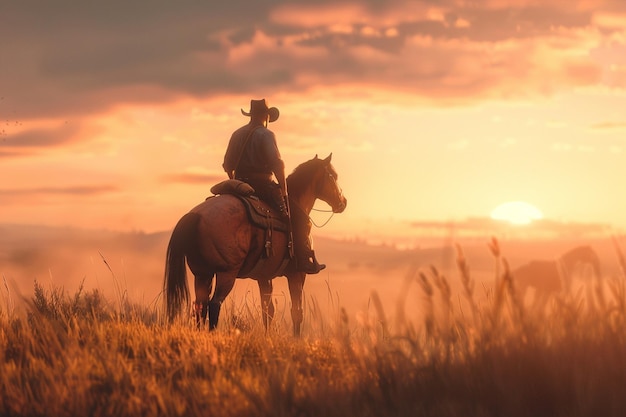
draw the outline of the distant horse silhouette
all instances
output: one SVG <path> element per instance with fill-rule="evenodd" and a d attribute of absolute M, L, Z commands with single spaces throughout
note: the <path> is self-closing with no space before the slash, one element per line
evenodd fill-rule
<path fill-rule="evenodd" d="M 595 251 L 589 246 L 579 246 L 565 253 L 556 260 L 534 260 L 512 271 L 512 275 L 516 286 L 519 293 L 522 298 L 526 295 L 527 290 L 532 287 L 535 291 L 535 301 L 547 299 L 551 295 L 564 291 L 570 291 L 572 280 L 577 275 L 581 276 L 589 266 L 597 278 L 601 278 L 600 263 L 599 258 Z"/>
<path fill-rule="evenodd" d="M 226 193 L 207 199 L 181 218 L 174 229 L 168 246 L 165 271 L 164 288 L 168 318 L 173 319 L 184 304 L 190 301 L 185 262 L 195 277 L 195 311 L 198 326 L 205 323 L 208 315 L 209 329 L 214 330 L 217 326 L 222 303 L 233 288 L 236 278 L 253 278 L 259 285 L 264 324 L 268 327 L 274 315 L 274 306 L 272 300 L 272 279 L 283 275 L 287 277 L 292 304 L 291 310 L 294 334 L 299 335 L 303 317 L 302 294 L 306 273 L 296 271 L 294 259 L 289 259 L 288 234 L 284 231 L 260 228 L 252 224 L 244 205 L 238 197 Z M 331 163 L 332 154 L 324 159 L 314 158 L 298 166 L 287 178 L 291 210 L 301 210 L 308 216 L 316 200 L 319 199 L 329 204 L 335 213 L 344 212 L 347 202 L 337 182 L 337 174 Z M 213 277 L 215 277 L 213 290 L 211 295 Z"/>

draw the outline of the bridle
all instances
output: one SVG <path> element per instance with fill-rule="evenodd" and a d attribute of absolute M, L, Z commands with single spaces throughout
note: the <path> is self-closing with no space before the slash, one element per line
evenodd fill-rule
<path fill-rule="evenodd" d="M 335 212 L 331 207 L 331 210 L 325 210 L 321 209 L 311 208 L 311 211 L 326 213 L 331 213 L 328 219 L 327 219 L 319 226 L 310 215 L 294 200 L 292 206 L 294 206 L 304 214 L 305 214 L 314 226 L 318 228 L 321 228 L 327 225 L 335 214 Z M 327 165 L 324 167 L 326 175 L 333 181 L 335 191 L 336 190 L 341 190 L 335 178 L 329 170 Z"/>
<path fill-rule="evenodd" d="M 308 217 L 312 224 L 317 228 L 321 228 L 327 225 L 335 214 L 335 212 L 333 209 L 327 210 L 313 208 L 310 210 L 323 213 L 331 213 L 327 220 L 320 225 L 317 224 L 310 215 Z M 329 170 L 328 165 L 324 166 L 324 168 L 326 175 L 332 180 L 335 190 L 339 190 L 337 195 L 340 196 L 340 188 L 338 184 L 336 179 Z"/>

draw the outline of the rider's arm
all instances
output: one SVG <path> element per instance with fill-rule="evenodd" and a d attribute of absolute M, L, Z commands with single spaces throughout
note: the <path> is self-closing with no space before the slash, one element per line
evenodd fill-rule
<path fill-rule="evenodd" d="M 285 172 L 284 163 L 282 159 L 278 159 L 274 168 L 273 169 L 274 174 L 283 193 L 283 195 L 287 196 L 287 190 Z"/>
<path fill-rule="evenodd" d="M 224 170 L 227 174 L 229 178 L 229 179 L 233 179 L 234 175 L 234 171 L 235 167 L 232 166 L 233 162 L 232 161 L 233 158 L 232 153 L 233 144 L 232 146 L 232 137 L 227 148 L 222 166 Z"/>
<path fill-rule="evenodd" d="M 285 172 L 285 166 L 277 147 L 275 140 L 273 141 L 275 148 L 273 162 L 271 167 L 275 177 L 285 197 L 288 193 L 287 188 Z"/>
<path fill-rule="evenodd" d="M 270 130 L 265 130 L 263 139 L 261 152 L 264 154 L 264 159 L 273 173 L 284 195 L 287 195 L 287 191 L 285 171 L 285 167 L 276 143 L 275 135 Z"/>
<path fill-rule="evenodd" d="M 231 170 L 227 169 L 223 164 L 224 169 L 227 174 L 229 178 L 229 179 L 233 179 L 234 177 L 234 170 Z"/>

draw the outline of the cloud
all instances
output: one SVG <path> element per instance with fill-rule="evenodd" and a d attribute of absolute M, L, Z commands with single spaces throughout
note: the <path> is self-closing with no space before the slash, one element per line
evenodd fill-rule
<path fill-rule="evenodd" d="M 193 172 L 186 172 L 182 173 L 168 174 L 161 177 L 161 180 L 166 183 L 178 183 L 194 185 L 196 184 L 201 185 L 212 185 L 222 181 L 226 179 L 225 174 L 217 175 L 219 174 L 213 174 Z"/>
<path fill-rule="evenodd" d="M 19 157 L 24 155 L 20 152 L 3 150 L 1 144 L 0 147 L 0 159 L 5 159 Z M 0 138 L 0 145 L 2 141 Z"/>
<path fill-rule="evenodd" d="M 75 139 L 80 130 L 78 126 L 74 124 L 64 124 L 63 126 L 51 128 L 38 128 L 25 130 L 19 133 L 13 134 L 5 134 L 0 141 L 0 149 L 5 148 L 33 148 L 52 147 L 65 145 Z"/>
<path fill-rule="evenodd" d="M 617 0 L 569 3 L 529 1 L 501 2 L 494 0 L 470 3 L 450 0 L 434 3 L 426 1 L 361 2 L 347 1 L 319 1 L 314 4 L 284 1 L 175 2 L 154 1 L 82 3 L 61 0 L 50 3 L 23 1 L 3 4 L 3 14 L 9 16 L 0 29 L 0 45 L 4 61 L 12 64 L 0 66 L 0 88 L 7 104 L 24 118 L 100 112 L 123 102 L 167 102 L 183 96 L 203 97 L 263 90 L 290 92 L 351 85 L 359 92 L 366 86 L 412 94 L 442 102 L 553 93 L 564 87 L 602 83 L 604 64 L 588 53 L 601 45 L 610 52 L 613 44 L 604 40 L 623 29 L 624 3 Z"/>
<path fill-rule="evenodd" d="M 89 195 L 113 192 L 118 191 L 118 187 L 111 185 L 97 185 L 93 186 L 80 186 L 58 187 L 43 187 L 35 188 L 13 189 L 0 189 L 0 195 L 13 195 L 38 194 L 50 194 L 73 195 Z"/>
<path fill-rule="evenodd" d="M 30 198 L 38 199 L 46 197 L 57 197 L 65 198 L 73 196 L 78 197 L 89 197 L 114 193 L 119 191 L 119 187 L 108 184 L 100 185 L 82 185 L 62 187 L 44 187 L 28 188 L 0 189 L 0 197 L 5 203 L 12 200 L 21 201 Z"/>
<path fill-rule="evenodd" d="M 614 29 L 618 30 L 624 28 L 626 25 L 626 13 L 610 13 L 601 11 L 593 14 L 592 19 L 594 24 L 605 29 Z"/>
<path fill-rule="evenodd" d="M 600 122 L 592 125 L 590 129 L 602 131 L 615 130 L 622 130 L 626 129 L 626 122 L 620 122 L 607 121 L 603 122 Z"/>
<path fill-rule="evenodd" d="M 604 235 L 611 230 L 611 226 L 607 224 L 597 223 L 567 222 L 563 222 L 547 219 L 536 220 L 529 224 L 521 226 L 513 225 L 486 217 L 477 217 L 458 221 L 422 221 L 410 222 L 409 225 L 413 230 L 430 234 L 449 234 L 452 232 L 464 235 L 483 235 L 492 233 L 515 233 L 524 234 L 532 236 L 556 237 L 574 236 L 578 237 L 587 236 Z"/>

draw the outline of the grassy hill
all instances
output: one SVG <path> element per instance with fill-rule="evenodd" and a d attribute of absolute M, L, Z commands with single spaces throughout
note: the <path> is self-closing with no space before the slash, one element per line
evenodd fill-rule
<path fill-rule="evenodd" d="M 23 311 L 14 307 L 10 291 L 2 292 L 0 307 L 0 415 L 109 416 L 351 416 L 623 416 L 626 410 L 623 388 L 626 381 L 626 294 L 623 275 L 607 282 L 607 297 L 596 291 L 560 295 L 543 309 L 532 309 L 521 303 L 500 258 L 491 258 L 501 266 L 500 286 L 483 299 L 471 270 L 459 268 L 459 286 L 433 270 L 405 272 L 400 285 L 406 298 L 391 306 L 383 303 L 376 292 L 370 294 L 371 307 L 352 317 L 339 304 L 323 312 L 313 300 L 307 306 L 302 339 L 291 338 L 288 318 L 280 315 L 268 332 L 263 329 L 258 309 L 253 303 L 227 309 L 216 333 L 196 329 L 186 313 L 172 325 L 163 322 L 159 306 L 109 299 L 99 290 L 80 287 L 73 293 L 58 287 L 36 283 Z M 418 304 L 423 314 L 418 318 L 403 313 L 410 304 Z"/>

